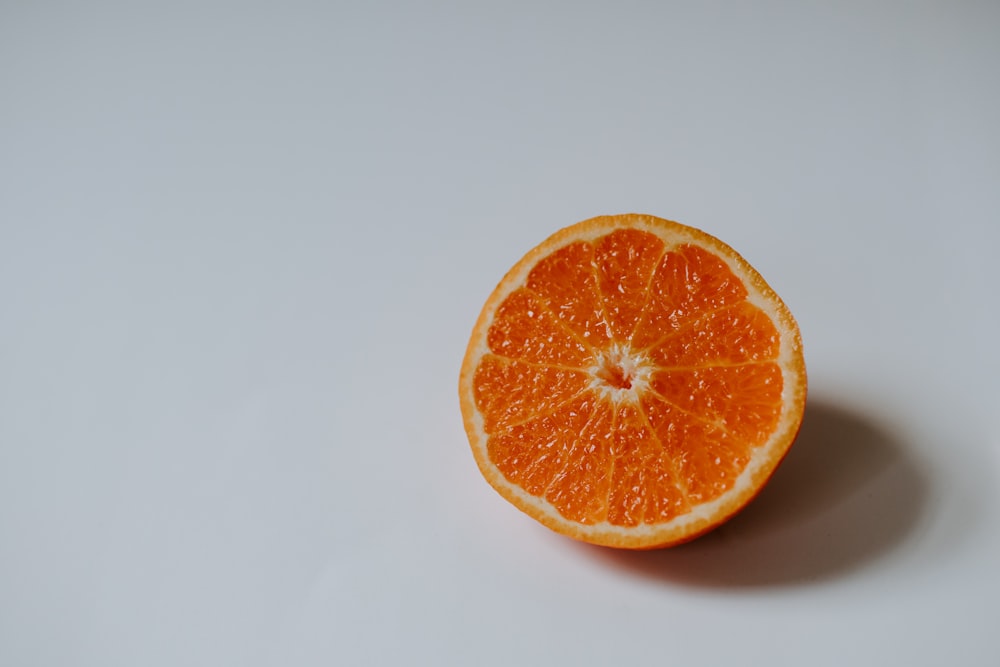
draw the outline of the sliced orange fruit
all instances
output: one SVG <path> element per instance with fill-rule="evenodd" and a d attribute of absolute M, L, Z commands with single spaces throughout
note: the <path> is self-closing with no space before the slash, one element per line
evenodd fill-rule
<path fill-rule="evenodd" d="M 799 329 L 784 303 L 741 256 L 716 238 L 691 227 L 643 214 L 596 217 L 563 229 L 533 249 L 508 272 L 487 301 L 475 325 L 461 369 L 459 387 L 464 423 L 475 459 L 486 480 L 512 504 L 558 533 L 591 543 L 633 549 L 661 548 L 693 539 L 732 517 L 761 490 L 791 446 L 801 424 L 806 394 L 806 375 Z"/>

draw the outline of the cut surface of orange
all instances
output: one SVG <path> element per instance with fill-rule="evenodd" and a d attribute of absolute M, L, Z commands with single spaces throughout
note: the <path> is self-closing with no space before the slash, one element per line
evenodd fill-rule
<path fill-rule="evenodd" d="M 530 251 L 506 275 L 488 299 L 476 323 L 461 368 L 459 390 L 464 423 L 475 459 L 486 480 L 512 504 L 558 533 L 594 544 L 637 549 L 664 547 L 694 539 L 733 516 L 761 490 L 791 446 L 801 423 L 806 397 L 806 376 L 799 330 L 787 307 L 754 269 L 730 247 L 700 230 L 648 215 L 628 214 L 593 218 L 561 230 Z"/>

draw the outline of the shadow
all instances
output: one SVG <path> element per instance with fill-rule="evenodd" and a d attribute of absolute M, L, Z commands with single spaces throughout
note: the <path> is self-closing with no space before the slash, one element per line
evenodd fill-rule
<path fill-rule="evenodd" d="M 861 415 L 809 398 L 800 434 L 787 456 L 760 495 L 738 515 L 709 534 L 689 543 L 660 551 L 632 552 L 579 544 L 587 554 L 644 577 L 692 586 L 743 587 L 803 584 L 844 575 L 900 545 L 923 513 L 930 492 L 928 479 L 899 440 Z"/>

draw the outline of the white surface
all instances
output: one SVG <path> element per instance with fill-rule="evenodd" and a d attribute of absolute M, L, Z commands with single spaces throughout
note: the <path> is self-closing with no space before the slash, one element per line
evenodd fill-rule
<path fill-rule="evenodd" d="M 295 665 L 810 664 L 997 665 L 996 601 L 1000 592 L 1000 401 L 996 251 L 1000 241 L 1000 6 L 986 1 L 925 3 L 649 4 L 396 6 L 358 3 L 3 3 L 0 18 L 0 665 Z M 491 288 L 522 253 L 557 228 L 603 212 L 649 212 L 704 228 L 739 249 L 784 297 L 802 326 L 812 391 L 802 438 L 766 492 L 737 520 L 698 542 L 671 551 L 632 555 L 583 546 L 551 534 L 503 502 L 478 475 L 461 427 L 456 391 L 458 365 L 474 319 Z"/>

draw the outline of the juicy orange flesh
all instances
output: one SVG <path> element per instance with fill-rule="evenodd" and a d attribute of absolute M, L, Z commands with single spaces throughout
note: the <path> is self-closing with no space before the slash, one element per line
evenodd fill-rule
<path fill-rule="evenodd" d="M 513 291 L 498 307 L 486 338 L 491 351 L 483 356 L 473 378 L 475 401 L 483 420 L 489 458 L 507 479 L 531 495 L 545 498 L 567 519 L 588 525 L 604 521 L 621 526 L 662 523 L 726 492 L 749 461 L 754 448 L 764 444 L 777 425 L 781 409 L 782 375 L 777 362 L 780 335 L 769 317 L 746 300 L 747 289 L 720 258 L 695 245 L 682 245 L 668 250 L 657 236 L 637 230 L 618 230 L 591 242 L 575 242 L 538 261 L 522 288 Z"/>

